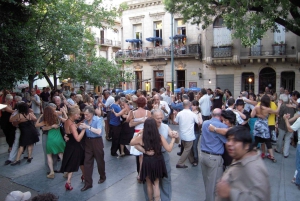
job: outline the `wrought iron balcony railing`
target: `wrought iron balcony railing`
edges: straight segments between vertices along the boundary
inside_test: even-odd
[[[232,48],[233,50],[232,46],[213,46],[211,50],[212,54],[212,58],[219,58],[232,57]]]
[[[121,47],[121,41],[116,41],[108,39],[103,38],[99,39],[99,37],[97,40],[97,44],[100,45],[104,45],[117,47]]]

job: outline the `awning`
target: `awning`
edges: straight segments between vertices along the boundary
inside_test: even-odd
[[[150,37],[145,39],[150,42],[157,41],[162,41],[162,38],[158,37]]]
[[[173,36],[174,41],[175,40],[182,39],[186,37],[186,35],[182,35],[181,34]],[[172,37],[169,37],[169,39],[172,39]]]
[[[124,41],[132,43],[140,43],[143,41],[139,39],[127,39]]]

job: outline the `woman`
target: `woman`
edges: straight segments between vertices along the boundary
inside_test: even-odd
[[[252,111],[253,108],[254,110],[255,105],[253,105],[250,103],[254,103],[255,104],[256,102],[256,95],[253,93],[249,93],[249,102],[246,103],[249,103],[250,105],[250,115]],[[251,117],[249,120],[248,125],[249,123],[250,129],[250,133],[252,137],[254,143],[254,138],[253,133],[255,121],[258,119],[255,117]],[[243,101],[247,102],[245,100]]]
[[[270,108],[271,100],[269,96],[268,95],[264,95],[261,99],[261,101],[260,105],[255,106],[251,113],[251,117],[253,117],[257,116],[257,119],[255,123],[253,133],[255,141],[254,143],[255,147],[260,143],[265,143],[267,147],[268,151],[270,155],[266,157],[274,162],[276,162],[275,158],[274,158],[269,130],[268,123],[268,118],[269,114],[277,114],[279,111],[282,101],[278,101],[278,109],[274,110]]]
[[[138,132],[144,128],[144,124],[145,120],[149,117],[151,117],[151,115],[150,111],[145,110],[144,108],[146,104],[146,99],[143,97],[139,97],[136,102],[138,108],[135,111],[131,112],[128,118],[129,124],[130,127],[134,127],[135,131],[134,130],[135,134],[134,135],[136,136]],[[139,157],[138,158],[137,170],[139,174],[137,178],[138,181],[140,181],[140,169],[142,164],[143,156],[141,152],[140,152],[132,146],[130,151],[130,155],[131,154]]]
[[[223,121],[223,123],[227,125],[229,127],[227,128],[217,128],[213,125],[211,124],[209,127],[209,129],[211,132],[215,132],[219,134],[224,135],[226,134],[228,130],[234,127],[236,122],[236,117],[235,113],[234,113],[230,110],[223,110],[221,114]],[[224,169],[230,165],[232,161],[232,159],[228,153],[226,149],[224,149],[224,153],[223,153],[222,157],[224,161],[223,163]],[[225,144],[224,145],[225,147]]]
[[[48,106],[44,110],[44,114],[41,115],[34,126],[39,127],[47,126],[47,127],[51,126],[51,130],[48,130],[48,135],[46,145],[46,149],[48,165],[50,170],[50,172],[47,176],[47,178],[53,179],[55,177],[54,173],[53,164],[52,154],[58,154],[58,155],[61,161],[62,160],[65,147],[65,141],[64,141],[60,132],[59,124],[60,124],[59,120],[56,114],[54,109]],[[40,120],[43,115],[43,121],[40,122]]]
[[[80,142],[83,137],[85,133],[85,129],[82,129],[78,134],[78,128],[74,121],[78,120],[80,117],[80,111],[78,107],[74,107],[69,109],[68,116],[69,117],[65,123],[64,124],[64,129],[68,139],[63,156],[62,166],[61,167],[60,172],[68,172],[68,177],[67,182],[65,185],[66,190],[71,190],[74,188],[71,186],[71,182],[72,174],[73,172],[77,172],[80,165],[82,170],[83,170],[84,155],[84,151],[80,143]]]
[[[192,164],[193,166],[197,166],[198,164],[199,159],[198,158],[198,144],[200,136],[200,126],[201,126],[203,122],[201,112],[200,114],[199,102],[197,100],[193,100],[195,101],[192,101],[192,112],[193,112],[198,116],[199,124],[199,126],[196,122],[194,125],[194,131],[196,139],[194,140],[193,144],[192,151],[194,158],[194,162]]]
[[[18,106],[18,114],[14,116],[9,120],[12,122],[19,122],[19,128],[21,133],[20,138],[19,146],[17,157],[15,162],[11,163],[12,166],[19,165],[20,163],[20,157],[24,150],[24,146],[27,146],[28,152],[28,157],[27,162],[31,163],[32,158],[33,144],[39,141],[37,130],[34,125],[34,123],[37,119],[33,113],[29,113],[29,109],[27,104],[25,103],[19,103]]]
[[[5,97],[4,101],[4,105],[8,106],[4,108],[1,112],[2,112],[1,121],[1,127],[6,138],[6,141],[9,147],[8,149],[8,153],[10,153],[11,152],[15,137],[15,128],[10,121],[9,122],[11,114],[15,111],[12,109],[13,97],[11,94],[7,94]]]
[[[133,136],[134,131],[134,127],[130,127],[129,124],[129,122],[127,120],[131,111],[129,106],[126,102],[126,98],[125,97],[121,97],[120,99],[121,105],[122,110],[118,113],[116,113],[113,109],[112,111],[115,115],[116,117],[121,116],[122,120],[122,127],[120,137],[120,157],[125,156],[125,154],[129,154],[129,153],[125,153],[124,149],[126,152],[128,152],[127,148],[124,146],[129,144]]]
[[[150,151],[154,151],[154,155],[148,155],[144,153],[144,157],[143,161],[140,175],[140,179],[144,182],[146,181],[147,187],[147,191],[149,200],[159,201],[160,199],[159,179],[164,177],[168,177],[165,162],[161,150],[162,146],[169,152],[172,150],[175,140],[173,137],[169,145],[165,138],[160,135],[157,128],[156,122],[153,118],[149,118],[144,122],[144,127],[143,134],[138,135],[131,140],[130,145],[134,146],[135,145],[139,145],[144,146],[145,152]]]
[[[226,109],[228,106],[227,101],[229,100],[227,99],[233,98],[232,95],[232,93],[228,90],[226,90],[224,94],[225,100],[224,104]]]

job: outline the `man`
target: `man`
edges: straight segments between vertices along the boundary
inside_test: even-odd
[[[153,88],[152,91],[152,97],[158,93],[158,90],[155,88]]]
[[[80,88],[78,92],[76,93],[78,94],[85,95],[85,93],[86,95],[85,90],[83,86],[80,86]]]
[[[297,106],[300,102],[300,93],[297,91],[293,91],[292,94],[291,99],[290,99],[292,103],[293,104]],[[286,95],[287,97],[289,96],[287,95]]]
[[[94,159],[97,162],[98,172],[100,176],[98,183],[99,184],[103,183],[106,179],[105,166],[104,155],[102,134],[103,128],[102,119],[96,116],[94,108],[92,106],[88,106],[83,110],[85,118],[84,123],[81,123],[80,126],[81,129],[85,129],[86,134],[85,145],[85,158],[84,162],[85,178],[85,186],[80,191],[85,191],[93,186],[93,180],[92,178],[94,166]]]
[[[53,99],[54,102],[52,102],[56,105],[56,109],[58,116],[61,116],[62,114],[60,111],[60,109],[64,107],[64,103],[62,103],[61,98],[58,96],[54,96]]]
[[[211,99],[211,100],[213,103],[213,109],[217,108],[221,109],[222,107],[223,102],[222,101],[223,95],[223,91],[219,88],[221,87],[217,87],[214,93],[214,95]]]
[[[217,108],[213,110],[211,119],[203,122],[202,128],[201,149],[201,155],[200,160],[205,189],[206,195],[206,201],[215,201],[215,187],[218,180],[222,176],[223,172],[223,162],[222,155],[224,152],[224,144],[227,141],[225,137],[215,132],[210,132],[208,127],[211,123],[216,127],[215,131],[219,128],[227,128],[226,124],[221,123],[221,109]]]
[[[283,116],[284,114],[288,114],[293,117],[296,111],[295,108],[291,105],[289,104],[289,100],[288,98],[283,96],[282,99],[283,103],[280,108],[278,115],[278,130],[279,132],[276,145],[276,149],[274,149],[275,152],[280,153],[283,151],[283,154],[284,158],[287,158],[289,155],[289,151],[291,140],[291,139],[293,136],[293,132],[289,132],[286,126],[285,119],[284,121]],[[284,145],[282,148],[283,142],[283,138],[284,140]]]
[[[170,109],[168,105],[165,101],[161,101],[160,99],[160,95],[156,94],[153,98],[154,103],[153,104],[153,109],[160,109],[164,112],[164,116],[163,123],[167,124],[168,122],[168,118],[170,113]]]
[[[110,116],[111,112],[110,106],[115,102],[115,99],[111,95],[109,91],[110,90],[107,90],[103,92],[104,97],[105,101],[105,104],[102,106],[106,108],[107,120],[107,121],[109,125],[111,114]],[[112,139],[109,127],[108,125],[106,136],[106,140],[111,141]]]
[[[170,158],[168,153],[162,146],[162,152],[166,166],[168,176],[167,178],[165,177],[159,181],[159,182],[161,201],[171,201],[172,195],[171,175],[171,171]],[[159,109],[155,109],[151,111],[152,118],[154,118],[155,119],[159,133],[167,140],[171,137],[178,138],[178,134],[176,131],[172,131],[168,125],[162,123],[162,121],[164,117],[164,112]],[[150,151],[145,152],[144,148],[141,146],[135,146],[138,150],[144,153],[149,155],[153,155],[154,153]],[[146,183],[143,185],[144,189],[144,193],[146,201],[150,201],[149,200],[147,192],[147,185]]]
[[[291,118],[289,121],[290,115],[288,114],[286,115],[284,115],[283,118],[285,120],[286,126],[288,131],[291,132],[297,131],[298,137],[297,149],[296,156],[296,167],[297,173],[295,183],[299,190],[300,190],[300,120],[299,115],[295,115],[295,118]],[[291,121],[295,121],[293,120],[297,119],[293,124],[291,127],[290,122]]]
[[[174,98],[173,96],[173,100],[171,104],[171,107],[173,110],[180,111],[184,109],[183,106],[183,102],[180,101],[180,99],[178,103],[176,103],[174,102]],[[184,94],[182,97],[183,100],[188,100],[189,99],[188,95]]]
[[[207,93],[207,92],[203,87],[200,92],[202,95],[202,96],[199,101],[200,109],[201,109],[201,113],[203,121],[208,120],[209,120],[211,113],[211,98]]]
[[[116,97],[115,95],[115,101],[110,107],[110,108],[112,112],[110,112],[110,119],[109,123],[111,136],[112,138],[111,151],[111,155],[114,156],[118,156],[117,152],[120,147],[120,135],[122,127],[121,124],[120,117],[115,115],[115,113],[119,113],[121,110],[120,103],[120,99],[121,97],[117,95]]]
[[[31,90],[31,97],[30,101],[31,99],[30,105],[31,103],[31,108],[33,111],[33,112],[37,119],[40,117],[41,112],[40,108],[41,104],[40,98],[36,93],[36,91],[33,87]],[[37,128],[37,131],[40,136],[40,129]]]
[[[246,119],[246,116],[241,112],[235,109],[234,108],[235,104],[235,100],[233,98],[229,98],[227,102],[228,106],[229,107],[225,110],[230,110],[234,112],[236,116],[236,120],[237,124],[242,125]]]
[[[195,139],[194,127],[195,123],[199,124],[199,121],[197,115],[190,110],[190,101],[184,99],[183,104],[184,109],[178,113],[175,119],[175,122],[179,124],[179,130],[181,141],[184,147],[184,151],[182,153],[178,162],[177,163],[176,168],[185,168],[189,167],[184,164],[184,163],[187,157],[192,164],[195,160],[191,151],[193,144],[193,142]]]
[[[184,93],[185,95],[185,89],[186,88],[182,87],[180,89],[179,97],[180,95],[179,99],[183,102],[182,96],[183,96]]]
[[[268,176],[268,172],[258,152],[253,151],[252,142],[252,138],[249,131],[245,128],[241,126],[237,126],[233,128],[228,130],[226,134],[227,140],[226,147],[230,156],[233,158],[233,161],[229,168],[223,175],[216,187],[217,196],[215,201],[248,201],[253,200],[270,201],[271,194],[270,189],[270,185]]]
[[[46,87],[43,87],[43,91],[41,92],[40,97],[42,100],[42,107],[44,110],[46,106],[47,107],[49,103],[50,99],[50,93],[48,92]]]
[[[75,93],[71,93],[70,96],[71,97],[67,99],[67,104],[68,102],[67,106],[69,107],[72,107],[76,105],[77,105],[76,102],[76,94]]]
[[[245,105],[244,101],[241,99],[237,99],[235,104],[236,108],[236,112],[237,111],[240,113],[244,114],[246,118],[242,120],[244,121],[240,124],[238,125],[241,125],[245,127],[250,130],[250,126],[249,126],[248,122],[250,118],[250,113],[244,109],[244,105]]]

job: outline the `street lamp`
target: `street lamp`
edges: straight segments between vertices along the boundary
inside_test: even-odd
[[[251,86],[252,78],[250,76],[248,80],[249,84],[249,92],[251,90]]]

